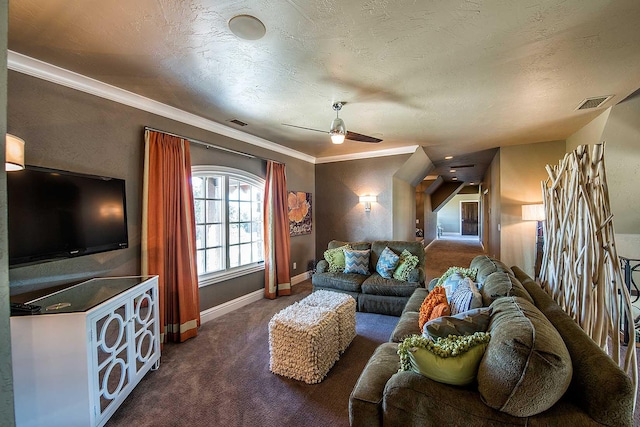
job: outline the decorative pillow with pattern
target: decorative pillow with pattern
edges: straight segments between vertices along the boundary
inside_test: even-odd
[[[345,260],[344,249],[351,249],[351,246],[348,244],[334,249],[329,249],[324,252],[324,259],[328,262],[329,266],[328,271],[334,273],[343,271],[345,267]]]
[[[400,258],[393,250],[386,246],[380,255],[380,256],[376,265],[376,270],[380,275],[381,277],[391,279],[400,259]]]
[[[400,259],[396,268],[393,274],[393,278],[399,280],[408,281],[409,275],[412,270],[416,268],[419,262],[418,257],[412,254],[406,249],[400,254]]]
[[[471,279],[466,276],[460,283],[452,295],[450,301],[451,314],[454,315],[476,308],[482,307],[482,296]]]
[[[446,297],[444,289],[440,286],[436,286],[427,296],[423,302],[420,308],[419,319],[419,327],[421,331],[425,323],[429,320],[432,313],[435,307],[439,304],[447,302]]]
[[[490,321],[491,307],[481,307],[451,316],[444,315],[441,317],[433,319],[426,323],[423,328],[423,336],[435,339],[452,335],[471,335],[477,332],[486,332]]]
[[[369,274],[369,266],[370,250],[360,250],[344,249],[345,262],[345,266],[343,272],[346,273]]]

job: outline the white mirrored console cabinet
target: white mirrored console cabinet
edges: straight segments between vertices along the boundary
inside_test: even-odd
[[[160,352],[159,329],[158,276],[136,276],[93,279],[29,302],[42,307],[40,314],[11,317],[13,376],[17,427],[44,426],[103,426],[146,373],[151,369],[159,366]]]

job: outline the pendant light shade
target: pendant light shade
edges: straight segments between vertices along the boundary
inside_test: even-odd
[[[25,143],[22,139],[10,134],[6,134],[6,148],[5,171],[15,171],[24,169],[24,149]]]
[[[343,120],[338,117],[333,119],[329,133],[333,144],[343,144],[346,134],[346,128]]]

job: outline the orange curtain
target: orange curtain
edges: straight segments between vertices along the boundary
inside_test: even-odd
[[[159,297],[161,342],[182,342],[197,335],[197,329],[200,325],[199,300],[195,240],[195,216],[193,210],[193,196],[191,184],[191,166],[189,145],[187,140],[162,133],[146,130],[145,135],[142,242],[142,275],[159,275]]]
[[[265,298],[274,299],[278,296],[291,295],[290,274],[289,266],[290,262],[290,238],[285,165],[267,160],[267,165],[264,204],[264,242],[265,264]]]

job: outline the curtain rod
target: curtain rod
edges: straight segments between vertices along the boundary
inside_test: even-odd
[[[271,159],[261,157],[237,150],[232,149],[220,146],[199,140],[185,136],[169,132],[159,129],[147,126],[143,129],[158,132],[184,139],[188,140],[190,142],[203,146],[207,149],[211,149],[211,148],[220,150],[247,157],[261,160],[270,161],[281,164],[285,164],[285,163]]]

